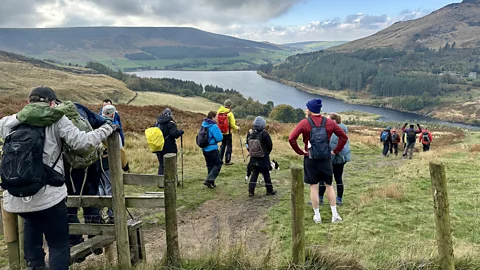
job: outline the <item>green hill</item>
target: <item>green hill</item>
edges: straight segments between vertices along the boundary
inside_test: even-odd
[[[287,47],[294,48],[302,50],[306,52],[310,52],[315,51],[322,50],[347,43],[347,41],[310,41],[308,42],[291,43],[281,45]]]
[[[74,63],[84,64],[89,61],[97,61],[116,68],[125,69],[156,69],[221,70],[254,69],[261,64],[279,62],[296,52],[273,44],[251,41],[202,31],[194,28],[174,27],[80,27],[78,28],[23,29],[13,28],[0,28],[0,50],[10,51],[20,54],[43,59],[50,59],[67,63]]]

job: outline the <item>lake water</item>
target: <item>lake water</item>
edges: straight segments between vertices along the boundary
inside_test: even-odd
[[[254,71],[162,71],[155,70],[151,71],[145,71],[133,72],[138,76],[143,77],[166,78],[174,78],[184,80],[189,80],[204,85],[215,85],[224,88],[234,89],[240,92],[246,97],[250,97],[263,103],[272,100],[275,105],[286,104],[293,106],[295,108],[300,108],[304,109],[307,101],[314,98],[320,98],[324,101],[322,111],[327,112],[332,112],[359,111],[381,115],[380,121],[392,121],[396,122],[419,121],[431,122],[449,124],[466,128],[474,128],[473,126],[451,123],[431,118],[384,108],[380,108],[362,105],[349,104],[337,99],[303,92],[293,87],[269,80],[263,78]]]

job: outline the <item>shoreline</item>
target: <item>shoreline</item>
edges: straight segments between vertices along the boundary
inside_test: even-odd
[[[472,124],[472,123],[456,121],[446,119],[442,119],[437,117],[426,114],[394,108],[390,106],[381,106],[371,103],[365,102],[361,102],[361,99],[355,99],[360,102],[353,102],[345,96],[346,92],[344,91],[337,93],[332,93],[333,91],[325,89],[321,89],[295,82],[290,81],[266,74],[260,71],[256,71],[258,75],[265,79],[271,80],[279,83],[293,87],[300,91],[311,94],[316,95],[324,96],[342,101],[348,104],[354,104],[374,107],[394,110],[400,112],[414,114],[419,116],[432,118],[438,120],[458,124],[466,125],[478,128],[480,128],[480,126]],[[432,112],[432,110],[429,111]]]

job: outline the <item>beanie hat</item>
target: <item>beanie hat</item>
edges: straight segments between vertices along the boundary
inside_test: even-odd
[[[55,92],[49,87],[45,87],[41,86],[42,87],[37,87],[33,89],[30,93],[28,97],[31,103],[32,102],[43,102],[50,103],[51,101],[55,101],[59,102],[57,99]]]
[[[225,100],[224,105],[226,107],[231,107],[233,103],[230,99],[226,99],[228,100]]]
[[[103,115],[110,115],[115,113],[116,111],[116,110],[115,106],[111,105],[107,105],[103,107],[102,112]]]
[[[164,116],[168,117],[172,117],[172,110],[170,108],[166,108],[166,109],[162,111],[161,115]]]
[[[265,119],[259,116],[257,116],[254,121],[253,124],[253,128],[258,131],[260,131],[264,130],[266,126],[266,122]]]
[[[307,102],[306,106],[311,112],[316,114],[320,113],[322,106],[322,100],[320,99],[314,99]]]

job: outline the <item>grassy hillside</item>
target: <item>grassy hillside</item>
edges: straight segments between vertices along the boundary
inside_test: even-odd
[[[74,63],[84,64],[89,61],[97,61],[113,67],[130,70],[135,69],[143,69],[208,70],[215,69],[222,70],[255,69],[258,65],[271,62],[275,63],[283,60],[289,55],[293,54],[298,50],[286,49],[273,44],[251,41],[202,31],[194,28],[174,27],[81,27],[79,28],[31,29],[18,29],[0,28],[0,49],[43,59],[51,59],[67,63]]]
[[[465,0],[461,3],[451,4],[428,15],[419,19],[402,22],[398,22],[388,28],[381,31],[371,36],[341,45],[333,48],[333,50],[346,51],[356,50],[364,48],[391,47],[398,49],[413,49],[418,46],[437,49],[444,46],[448,41],[451,45],[454,41],[459,48],[474,48],[480,46],[480,23],[477,16],[480,12],[480,2],[476,0]]]
[[[341,224],[329,224],[330,210],[328,206],[320,207],[324,224],[314,224],[311,219],[313,212],[306,206],[305,214],[308,260],[303,269],[335,269],[344,268],[361,270],[368,269],[436,269],[435,257],[436,253],[433,208],[428,166],[429,160],[438,160],[446,163],[457,269],[478,269],[480,262],[476,255],[480,242],[477,236],[479,221],[477,217],[479,188],[472,179],[480,178],[478,166],[480,133],[468,133],[455,129],[433,129],[434,139],[431,152],[426,154],[416,151],[412,161],[403,160],[398,157],[383,158],[378,140],[379,128],[349,125],[353,160],[346,165],[344,206],[338,208],[345,221]],[[255,198],[248,198],[247,186],[244,181],[245,167],[238,142],[234,144],[233,166],[224,167],[217,181],[217,189],[209,190],[202,185],[206,172],[202,153],[195,144],[194,138],[203,115],[174,110],[179,127],[186,130],[184,138],[185,186],[177,190],[177,203],[179,208],[179,240],[184,269],[299,269],[287,264],[291,254],[290,164],[302,164],[301,159],[289,148],[286,138],[295,125],[270,123],[268,129],[273,138],[274,150],[271,156],[280,163],[280,170],[272,172],[273,185],[280,192],[274,197],[266,197],[264,187],[257,187]],[[147,109],[134,106],[120,106],[119,110],[127,126],[127,144],[126,149],[132,172],[155,174],[157,164],[156,157],[149,153],[143,134],[144,124],[155,121],[156,112],[163,110],[164,106],[151,106]],[[160,211],[133,211],[134,216],[144,220],[148,265],[142,265],[137,269],[159,269],[165,249],[164,216]],[[85,263],[77,265],[78,269],[111,269],[112,265],[101,267],[102,256],[91,256]],[[127,194],[142,194],[146,191],[159,191],[155,188],[127,187]],[[251,124],[240,121],[242,137]],[[305,198],[307,203],[309,193],[306,187]],[[238,136],[234,135],[234,141],[239,142]]]
[[[139,92],[137,97],[129,104],[136,106],[154,105],[173,106],[179,110],[186,111],[197,112],[206,114],[210,111],[215,111],[219,108],[221,104],[216,103],[204,98],[198,97],[183,97],[176,95],[154,92]]]
[[[99,103],[106,98],[110,98],[116,102],[125,103],[134,97],[135,93],[127,88],[123,82],[104,75],[92,74],[92,71],[79,68],[57,66],[48,63],[3,52],[0,51],[0,86],[1,106],[6,106],[11,109],[10,101],[15,99],[24,103],[30,90],[35,87],[42,85],[52,87],[58,95],[59,99],[72,100],[87,103]]]

